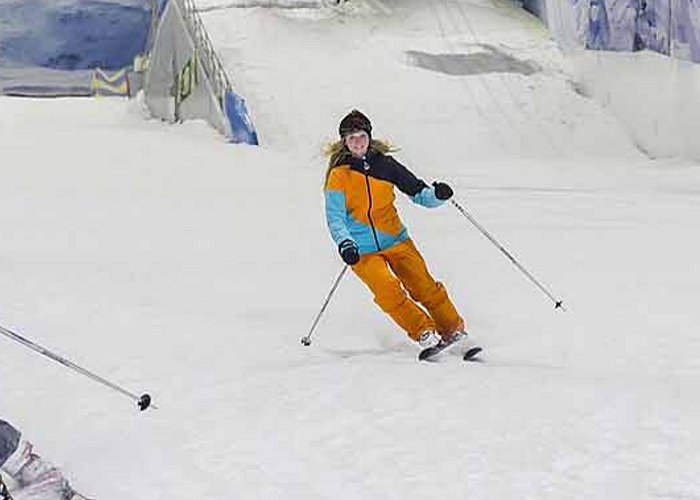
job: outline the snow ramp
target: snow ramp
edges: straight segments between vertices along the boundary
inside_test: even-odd
[[[322,142],[333,138],[338,119],[355,106],[367,112],[377,123],[377,133],[401,143],[431,144],[431,148],[457,148],[472,157],[512,156],[639,155],[638,150],[619,123],[598,105],[580,94],[566,59],[539,19],[509,1],[446,1],[350,0],[338,6],[309,6],[309,2],[264,2],[201,0],[197,2],[205,24],[228,72],[236,75],[236,81],[256,114],[256,126],[267,142],[285,147],[301,142],[311,143],[317,151]],[[430,157],[429,148],[418,148],[420,157]],[[395,136],[398,129],[410,130],[409,135]],[[402,126],[409,121],[414,127]]]

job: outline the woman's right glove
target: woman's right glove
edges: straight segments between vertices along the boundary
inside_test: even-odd
[[[435,196],[440,200],[447,200],[451,198],[454,194],[452,188],[447,184],[443,182],[432,182],[435,190]]]
[[[353,265],[358,263],[360,259],[359,251],[357,246],[354,241],[348,239],[344,239],[339,245],[339,250],[342,260],[348,265]]]

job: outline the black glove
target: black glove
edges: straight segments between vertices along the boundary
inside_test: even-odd
[[[360,258],[359,251],[357,246],[354,241],[348,239],[344,239],[339,245],[339,250],[342,260],[348,265],[353,265],[359,262]]]
[[[447,200],[451,198],[454,193],[451,187],[447,184],[443,182],[432,182],[435,190],[435,196],[440,200]]]

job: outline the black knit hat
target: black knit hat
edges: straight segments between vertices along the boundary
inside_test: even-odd
[[[341,137],[343,137],[355,131],[364,131],[371,137],[372,126],[370,120],[362,113],[358,109],[354,109],[342,119],[339,125],[339,133]]]

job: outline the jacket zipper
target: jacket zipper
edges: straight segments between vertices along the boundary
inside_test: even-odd
[[[377,251],[381,251],[380,245],[374,224],[371,216],[372,202],[372,198],[370,184],[369,176],[368,172],[370,167],[366,161],[363,161],[363,169],[365,174],[369,204],[367,214],[373,234],[375,242],[377,247]]]

